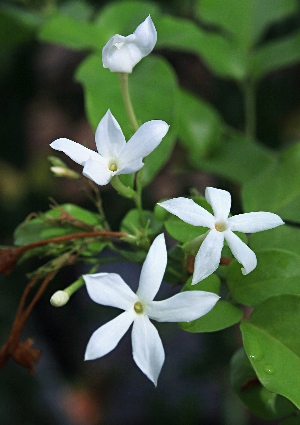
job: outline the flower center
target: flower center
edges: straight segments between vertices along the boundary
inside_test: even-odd
[[[113,163],[109,166],[109,170],[113,172],[117,171],[117,164]]]
[[[215,229],[220,232],[223,232],[227,230],[227,223],[223,221],[217,221],[215,224]]]
[[[134,305],[134,309],[137,314],[139,314],[143,313],[144,309],[144,308],[141,302],[137,301]]]

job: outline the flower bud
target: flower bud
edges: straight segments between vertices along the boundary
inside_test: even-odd
[[[54,174],[54,175],[58,177],[62,177],[72,179],[77,179],[81,176],[78,173],[70,169],[58,166],[53,166],[49,168]]]
[[[133,33],[125,37],[118,34],[114,35],[107,43],[102,50],[102,59],[104,68],[109,68],[111,72],[127,73],[131,73],[133,68],[141,59],[149,54],[153,49],[157,40],[157,32],[149,14],[144,22],[139,25]]]
[[[70,297],[66,291],[59,290],[53,294],[50,300],[50,303],[55,307],[61,307],[65,305],[69,300]]]

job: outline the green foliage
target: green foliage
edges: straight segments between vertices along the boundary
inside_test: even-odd
[[[14,243],[18,246],[29,244],[34,242],[59,236],[61,236],[87,230],[88,227],[96,226],[101,230],[101,220],[99,215],[77,206],[73,204],[64,204],[58,208],[52,209],[38,216],[38,217],[27,220],[17,227],[14,234]],[[64,218],[64,212],[68,215]]]
[[[188,153],[191,164],[202,168],[201,159],[207,157],[213,148],[218,149],[223,125],[221,117],[218,114],[213,108],[195,96],[183,90],[178,90],[177,108],[178,118],[178,136]]]
[[[296,295],[280,295],[267,299],[258,306],[252,314],[249,320],[241,324],[241,328],[245,350],[259,380],[269,391],[279,394],[291,400],[299,409],[300,405],[300,386],[298,376],[298,372],[300,369],[300,345],[298,328],[295,324],[299,323],[300,317],[300,297]]]
[[[275,0],[271,2],[267,0],[240,0],[237,2],[234,0],[199,0],[198,13],[200,18],[220,28],[225,29],[229,37],[233,37],[234,41],[240,48],[247,49],[257,43],[272,23],[285,18],[296,11],[297,5],[296,0]]]
[[[257,267],[250,273],[246,276],[242,275],[241,266],[236,260],[232,261],[227,274],[227,282],[229,286],[231,295],[235,301],[253,307],[258,305],[266,299],[275,295],[288,294],[299,294],[300,257],[295,253],[278,249],[270,249],[268,250],[256,252],[258,263]]]
[[[127,232],[136,237],[135,243],[140,244],[144,244],[149,245],[148,237],[152,237],[158,234],[162,228],[162,224],[158,222],[155,218],[154,214],[150,211],[144,210],[142,214],[138,209],[132,209],[126,214],[121,223],[120,231]],[[127,238],[128,241],[133,241],[131,238]]]
[[[248,358],[245,353],[245,352],[242,346],[233,356],[231,362],[231,374],[230,378],[232,387],[241,400],[250,410],[258,416],[265,419],[278,419],[286,417],[296,411],[296,407],[289,401],[285,398],[275,393],[270,391],[259,382]]]
[[[213,149],[208,157],[196,160],[196,157],[192,159],[194,167],[202,169],[233,181],[240,184],[244,184],[253,178],[264,169],[269,167],[273,164],[275,154],[258,142],[240,133],[231,133],[224,136],[217,148]]]
[[[300,143],[296,143],[281,154],[275,162],[243,186],[242,195],[244,211],[257,211],[261,210],[275,212],[287,220],[299,220],[300,184]]]

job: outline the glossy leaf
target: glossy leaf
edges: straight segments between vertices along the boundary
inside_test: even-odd
[[[269,249],[278,248],[290,251],[300,255],[300,228],[288,225],[284,225],[265,232],[259,232],[251,235],[249,245],[255,252],[264,249]]]
[[[300,384],[299,380],[300,366],[300,344],[298,324],[300,321],[300,296],[294,295],[280,295],[268,299],[261,303],[254,311],[248,321],[241,324],[241,328],[245,350],[260,382],[270,391],[281,395],[287,398],[300,408]]]
[[[256,306],[266,299],[275,295],[288,294],[298,294],[300,290],[300,256],[292,252],[276,249],[270,249],[256,253],[258,262],[257,267],[252,272],[247,275],[242,275],[240,264],[235,260],[230,264],[227,276],[227,282],[229,286],[231,295],[235,301],[252,307]]]
[[[299,221],[300,189],[300,143],[297,143],[280,155],[275,163],[268,167],[265,171],[261,173],[244,185],[242,192],[243,206],[244,212],[257,211],[269,211],[277,213],[284,219]]]
[[[296,407],[290,401],[276,393],[268,391],[259,381],[242,346],[234,355],[231,360],[230,377],[232,388],[241,400],[249,409],[252,412],[258,416],[265,419],[279,419],[287,416],[296,411]]]

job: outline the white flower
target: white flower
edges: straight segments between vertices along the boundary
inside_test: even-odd
[[[99,185],[106,185],[114,175],[125,174],[129,174],[137,171],[142,168],[143,164],[142,159],[153,151],[159,144],[167,132],[169,127],[166,122],[159,120],[154,120],[144,123],[136,132],[126,144],[126,142],[120,126],[109,110],[108,110],[98,125],[95,136],[96,145],[98,153],[87,148],[75,142],[65,138],[61,138],[54,141],[50,145],[54,150],[62,151],[77,163],[84,166],[82,174],[89,178]]]
[[[114,35],[107,43],[102,50],[102,59],[104,68],[109,68],[111,72],[131,73],[133,68],[141,59],[149,54],[153,49],[157,40],[157,35],[155,27],[149,15],[144,22],[139,25],[133,33],[125,37],[118,34]]]
[[[237,236],[232,231],[238,231],[246,233],[251,233],[274,228],[285,223],[278,215],[268,212],[254,212],[236,215],[228,218],[231,206],[231,195],[228,191],[208,187],[205,192],[205,196],[207,201],[212,207],[214,214],[213,215],[190,199],[180,197],[165,201],[159,204],[171,213],[177,216],[184,221],[195,226],[203,226],[211,229],[205,238],[195,258],[194,273],[192,283],[193,285],[207,277],[217,269],[220,263],[221,253],[224,243],[225,238],[235,258],[243,265],[242,274],[249,274],[257,266],[257,261],[255,253]]]
[[[103,356],[113,350],[133,322],[132,335],[133,358],[137,365],[156,386],[159,374],[165,358],[163,346],[157,331],[148,318],[158,321],[174,322],[195,320],[211,310],[219,298],[217,294],[201,291],[188,291],[177,294],[168,299],[161,301],[152,301],[158,291],[164,274],[167,262],[167,253],[163,234],[159,234],[154,241],[148,253],[142,268],[138,290],[135,294],[118,274],[104,273],[83,276],[91,299],[100,304],[116,307],[125,311],[115,318],[95,331],[88,342],[85,355],[85,360],[92,360]]]

